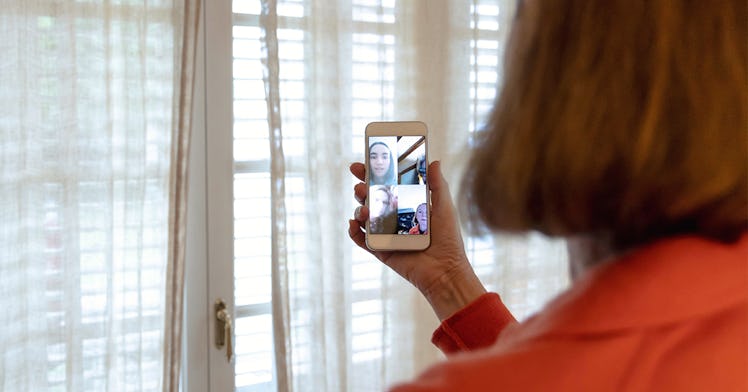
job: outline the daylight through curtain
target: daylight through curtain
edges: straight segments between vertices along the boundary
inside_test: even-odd
[[[171,301],[181,301],[181,212],[172,210],[183,206],[184,159],[190,118],[185,109],[190,107],[193,46],[197,0],[120,0],[94,1],[4,0],[0,9],[0,152],[2,183],[0,191],[0,308],[0,390],[100,391],[174,389],[163,365],[171,361],[164,350],[179,349],[164,338],[168,318],[180,320],[182,315],[166,304],[167,292]],[[179,325],[175,325],[174,336],[179,336]]]

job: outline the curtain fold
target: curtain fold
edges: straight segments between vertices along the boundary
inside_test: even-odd
[[[185,159],[188,143],[192,69],[198,1],[70,1],[28,0],[3,2],[0,11],[0,116],[0,303],[0,390],[68,391],[176,390],[181,311]]]
[[[261,0],[260,26],[262,31],[262,50],[263,80],[266,99],[269,136],[270,163],[271,233],[271,278],[274,350],[276,383],[278,390],[289,390],[292,376],[292,359],[293,353],[289,338],[290,331],[289,290],[288,280],[286,214],[285,199],[286,191],[285,170],[286,164],[283,149],[283,136],[280,97],[279,56],[277,22],[278,24],[277,5],[276,0]]]
[[[174,4],[174,25],[181,28],[181,32],[174,37],[175,56],[174,99],[172,113],[169,196],[169,230],[165,296],[164,333],[163,391],[179,391],[182,353],[184,310],[185,259],[187,222],[188,163],[192,122],[192,104],[194,92],[196,51],[202,0],[180,0]]]

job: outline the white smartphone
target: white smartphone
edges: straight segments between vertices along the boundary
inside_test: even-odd
[[[366,148],[366,182],[368,190],[366,201],[370,217],[366,224],[366,245],[373,250],[422,250],[429,247],[431,227],[427,171],[428,163],[428,148],[427,127],[423,122],[411,121],[401,122],[373,122],[367,125],[365,132]]]

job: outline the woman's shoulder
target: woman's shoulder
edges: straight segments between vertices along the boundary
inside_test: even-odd
[[[433,366],[413,382],[396,386],[393,390],[398,392],[423,391],[547,390],[562,391],[597,390],[748,390],[748,378],[744,376],[748,364],[748,345],[744,344],[748,339],[748,303],[719,313],[661,328],[646,327],[602,333],[560,334],[546,334],[526,339],[516,336],[502,336],[497,344],[486,349],[452,355],[449,360]],[[511,330],[522,335],[523,324]]]
[[[399,385],[392,390],[399,392],[418,391],[445,391],[534,390],[577,391],[581,389],[598,390],[614,390],[608,386],[614,385],[606,380],[616,379],[616,374],[620,374],[627,365],[619,361],[601,369],[599,356],[590,357],[589,352],[585,353],[585,347],[564,339],[544,339],[525,341],[518,344],[501,345],[478,351],[456,354],[447,361],[434,366],[428,370],[412,383]]]

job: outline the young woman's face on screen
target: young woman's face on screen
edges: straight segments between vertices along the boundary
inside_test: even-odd
[[[385,145],[381,144],[376,144],[370,148],[370,168],[374,177],[377,178],[381,178],[385,176],[390,166],[390,151]]]
[[[371,196],[370,207],[370,216],[374,217],[378,217],[384,215],[388,209],[391,202],[390,198],[388,194],[385,190],[380,189],[373,192]]]
[[[424,231],[426,230],[428,225],[427,206],[423,204],[422,204],[418,206],[416,213],[416,219],[421,230]]]

